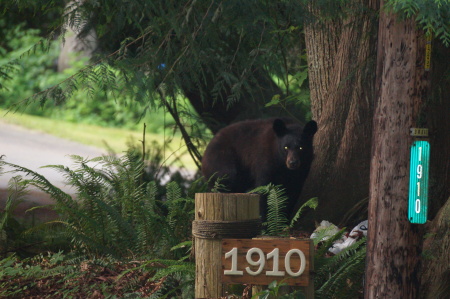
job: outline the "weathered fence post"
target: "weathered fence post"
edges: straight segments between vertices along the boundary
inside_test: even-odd
[[[223,296],[223,290],[221,280],[221,276],[223,271],[221,267],[222,255],[222,239],[227,238],[250,238],[258,234],[260,229],[259,206],[259,195],[253,194],[213,193],[197,193],[195,197],[195,220],[193,223],[193,231],[195,247],[196,264],[195,295],[196,298],[217,298]]]

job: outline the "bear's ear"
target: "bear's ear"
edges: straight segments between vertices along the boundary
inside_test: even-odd
[[[316,121],[312,120],[305,125],[305,126],[303,130],[302,135],[306,137],[306,136],[311,137],[316,133],[318,128],[317,125]]]
[[[273,129],[278,137],[280,137],[284,136],[287,132],[287,128],[283,120],[279,119],[275,119],[273,123]]]

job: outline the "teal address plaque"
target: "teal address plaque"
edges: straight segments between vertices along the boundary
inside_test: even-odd
[[[414,141],[411,147],[410,160],[410,171],[409,190],[408,213],[408,218],[411,223],[423,224],[427,221],[428,201],[429,162],[430,158],[430,146],[428,141],[419,140],[421,141]]]

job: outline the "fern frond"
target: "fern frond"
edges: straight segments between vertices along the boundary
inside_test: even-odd
[[[10,163],[4,161],[0,161],[3,165],[12,168],[11,172],[17,173],[18,172],[22,172],[31,177],[31,179],[23,180],[23,182],[26,186],[28,184],[36,187],[42,191],[52,196],[52,198],[58,201],[66,203],[67,205],[71,205],[73,202],[71,196],[61,190],[52,184],[43,176],[36,172],[21,166]]]
[[[334,273],[346,260],[354,255],[361,250],[365,250],[366,239],[364,238],[344,249],[336,255],[331,257],[322,258],[318,268],[316,272],[317,273],[317,277],[321,277],[325,276],[329,273]]]
[[[279,236],[287,234],[286,230],[289,222],[285,210],[288,198],[285,194],[285,190],[280,186],[276,186],[272,184],[267,185],[258,187],[250,191],[250,193],[258,193],[267,196],[267,203],[268,207],[267,216],[267,221],[265,224],[267,225],[267,229],[266,233],[273,236]]]
[[[287,228],[288,220],[287,216],[285,213],[286,204],[288,199],[284,192],[284,189],[279,187],[275,187],[270,190],[267,198],[268,208],[267,217],[268,223],[267,230],[269,235],[275,235],[277,236],[282,235],[283,230]]]
[[[316,197],[314,197],[305,202],[298,210],[292,219],[290,223],[289,227],[292,228],[299,218],[304,209],[307,208],[316,209],[318,205],[318,198]]]
[[[2,255],[7,253],[10,246],[13,246],[16,240],[20,238],[17,234],[21,231],[21,227],[19,223],[15,220],[13,214],[15,210],[20,203],[24,201],[24,197],[27,193],[23,184],[21,184],[22,180],[21,176],[15,176],[10,179],[8,186],[8,196],[6,200],[5,206],[3,210],[4,211],[0,210],[0,254]],[[2,162],[1,158],[0,162]]]
[[[25,233],[29,236],[41,229],[62,229],[61,237],[69,238],[79,254],[83,254],[91,257],[106,256],[117,258],[141,255],[180,259],[186,256],[186,251],[182,250],[190,238],[194,207],[194,199],[184,198],[182,188],[175,182],[167,183],[165,199],[158,191],[157,183],[144,180],[144,164],[141,156],[132,150],[120,157],[114,156],[105,156],[88,159],[78,156],[71,156],[75,166],[71,168],[60,165],[48,165],[44,167],[53,169],[62,174],[66,183],[76,192],[76,200],[51,184],[42,176],[35,172],[16,165],[4,162],[0,159],[0,167],[12,168],[14,172],[23,172],[31,178],[22,181],[23,186],[36,186],[48,193],[56,200],[52,208],[60,214],[60,219],[47,223]]]
[[[335,297],[339,298],[346,297],[353,297],[357,294],[361,287],[362,278],[364,273],[364,268],[366,253],[365,247],[362,248],[356,251],[351,255],[340,261],[340,263],[334,265],[339,266],[332,269],[331,272],[326,272],[329,276],[317,291],[318,298],[326,298]]]
[[[315,256],[321,256],[325,255],[325,254],[335,241],[339,240],[345,233],[346,228],[343,228],[336,233],[334,235],[330,236],[330,231],[334,231],[335,227],[328,227],[318,231],[316,237],[313,238],[314,244],[315,245],[319,244],[320,242],[324,242],[323,243],[317,251]]]

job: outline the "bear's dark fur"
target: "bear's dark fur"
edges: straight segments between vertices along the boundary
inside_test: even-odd
[[[242,121],[226,127],[218,132],[206,148],[202,161],[202,171],[205,178],[224,178],[221,182],[226,187],[226,191],[236,193],[246,192],[257,187],[269,184],[282,185],[286,190],[288,198],[287,211],[288,215],[292,213],[310,169],[313,158],[313,137],[317,130],[317,125],[315,121],[310,121],[303,127],[298,123],[290,119],[270,118],[272,119]],[[264,220],[267,212],[267,203],[264,198],[260,203],[260,211]]]

